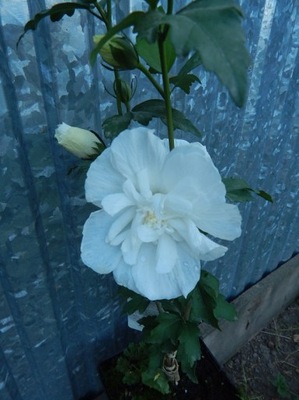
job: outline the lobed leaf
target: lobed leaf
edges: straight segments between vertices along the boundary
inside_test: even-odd
[[[189,74],[183,75],[182,74],[170,78],[170,83],[174,85],[174,88],[177,87],[181,88],[184,92],[188,94],[190,93],[190,89],[193,83],[196,82],[200,82],[199,78],[193,74]]]
[[[90,10],[90,6],[87,1],[83,2],[88,4],[78,3],[73,3],[69,2],[56,4],[49,9],[46,9],[36,14],[33,19],[29,20],[25,25],[23,34],[19,38],[17,42],[17,46],[28,30],[35,30],[40,22],[42,20],[47,17],[51,17],[50,18],[53,23],[62,19],[64,15],[71,16],[73,15],[76,9],[83,9]]]
[[[177,341],[178,334],[180,331],[183,322],[181,318],[177,315],[168,313],[161,313],[156,318],[157,325],[151,330],[150,334],[150,338],[149,343],[163,343],[169,341],[169,340],[175,342]]]
[[[174,15],[170,15],[164,14],[157,9],[149,12],[143,16],[141,20],[135,22],[135,30],[141,38],[145,38],[150,44],[157,40],[159,27],[166,24],[170,27],[170,36],[176,52],[177,56],[184,56],[194,52],[198,53],[204,67],[208,70],[215,73],[223,84],[227,87],[234,102],[241,107],[245,102],[247,94],[247,72],[250,62],[249,55],[245,46],[245,39],[241,24],[242,11],[233,0],[195,0],[184,8]]]
[[[197,324],[194,322],[187,321],[182,328],[180,334],[178,338],[179,342],[178,351],[178,360],[181,362],[183,371],[185,366],[192,367],[196,361],[200,359],[201,355],[201,348],[199,340],[200,332]]]
[[[216,306],[214,310],[214,314],[217,319],[224,319],[230,321],[236,321],[237,319],[237,314],[234,305],[226,301],[225,297],[221,294],[218,295],[217,300]]]
[[[144,102],[137,105],[132,109],[134,120],[137,120],[139,112],[141,112],[143,117],[148,116],[149,120],[153,118],[159,118],[162,122],[166,124],[166,109],[165,104],[163,100],[154,99],[150,100]],[[182,112],[176,109],[172,109],[173,115],[173,123],[175,129],[180,129],[186,132],[190,132],[199,137],[201,135],[200,131],[196,128],[190,120],[186,118]]]

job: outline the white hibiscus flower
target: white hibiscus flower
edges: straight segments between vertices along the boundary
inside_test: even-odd
[[[138,128],[122,132],[113,142],[91,165],[87,175],[85,188],[87,201],[91,202],[102,209],[92,213],[84,225],[81,252],[83,262],[97,272],[103,274],[112,272],[117,283],[130,289],[152,300],[176,298],[181,295],[187,296],[200,279],[200,260],[212,260],[224,255],[227,248],[212,241],[204,232],[221,239],[232,240],[241,235],[241,217],[237,206],[225,203],[225,188],[220,175],[205,148],[200,144],[177,140],[175,149],[169,152],[168,141],[162,140],[153,134],[153,131],[145,128]]]

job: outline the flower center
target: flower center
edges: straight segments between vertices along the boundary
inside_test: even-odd
[[[151,227],[155,227],[160,222],[155,213],[151,210],[146,212],[143,219],[143,223]]]

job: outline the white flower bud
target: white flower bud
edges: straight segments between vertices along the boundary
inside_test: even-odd
[[[55,131],[55,137],[60,145],[70,152],[76,156],[80,158],[85,159],[93,158],[94,155],[100,154],[99,147],[102,147],[102,144],[95,134],[88,130],[70,126],[65,123],[61,123]]]

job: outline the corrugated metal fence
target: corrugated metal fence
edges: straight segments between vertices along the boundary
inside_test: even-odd
[[[113,280],[108,276],[99,276],[81,264],[79,250],[82,226],[91,209],[84,201],[83,175],[68,175],[69,170],[78,162],[57,145],[53,137],[56,125],[63,121],[72,125],[99,130],[101,118],[112,114],[114,105],[106,96],[104,86],[110,84],[100,67],[91,71],[88,62],[92,34],[96,28],[92,19],[82,11],[55,24],[43,23],[35,34],[28,33],[16,50],[16,42],[22,31],[22,26],[34,13],[55,2],[40,0],[0,0],[0,271],[0,398],[17,400],[78,399],[89,392],[102,389],[96,371],[97,362],[121,349],[130,338],[125,319],[121,318]],[[244,177],[253,188],[261,188],[273,194],[275,202],[270,204],[260,200],[241,206],[243,221],[243,236],[231,244],[225,257],[205,266],[221,278],[223,293],[233,297],[277,267],[279,263],[288,259],[299,249],[298,198],[299,166],[298,158],[299,102],[299,4],[297,0],[256,0],[242,3],[246,16],[244,24],[252,57],[249,96],[246,107],[240,110],[236,108],[216,78],[199,69],[202,85],[194,85],[192,95],[186,99],[177,93],[176,107],[184,107],[191,118],[204,133],[203,141],[223,175]],[[138,88],[141,98],[146,90],[146,82],[140,82]]]

